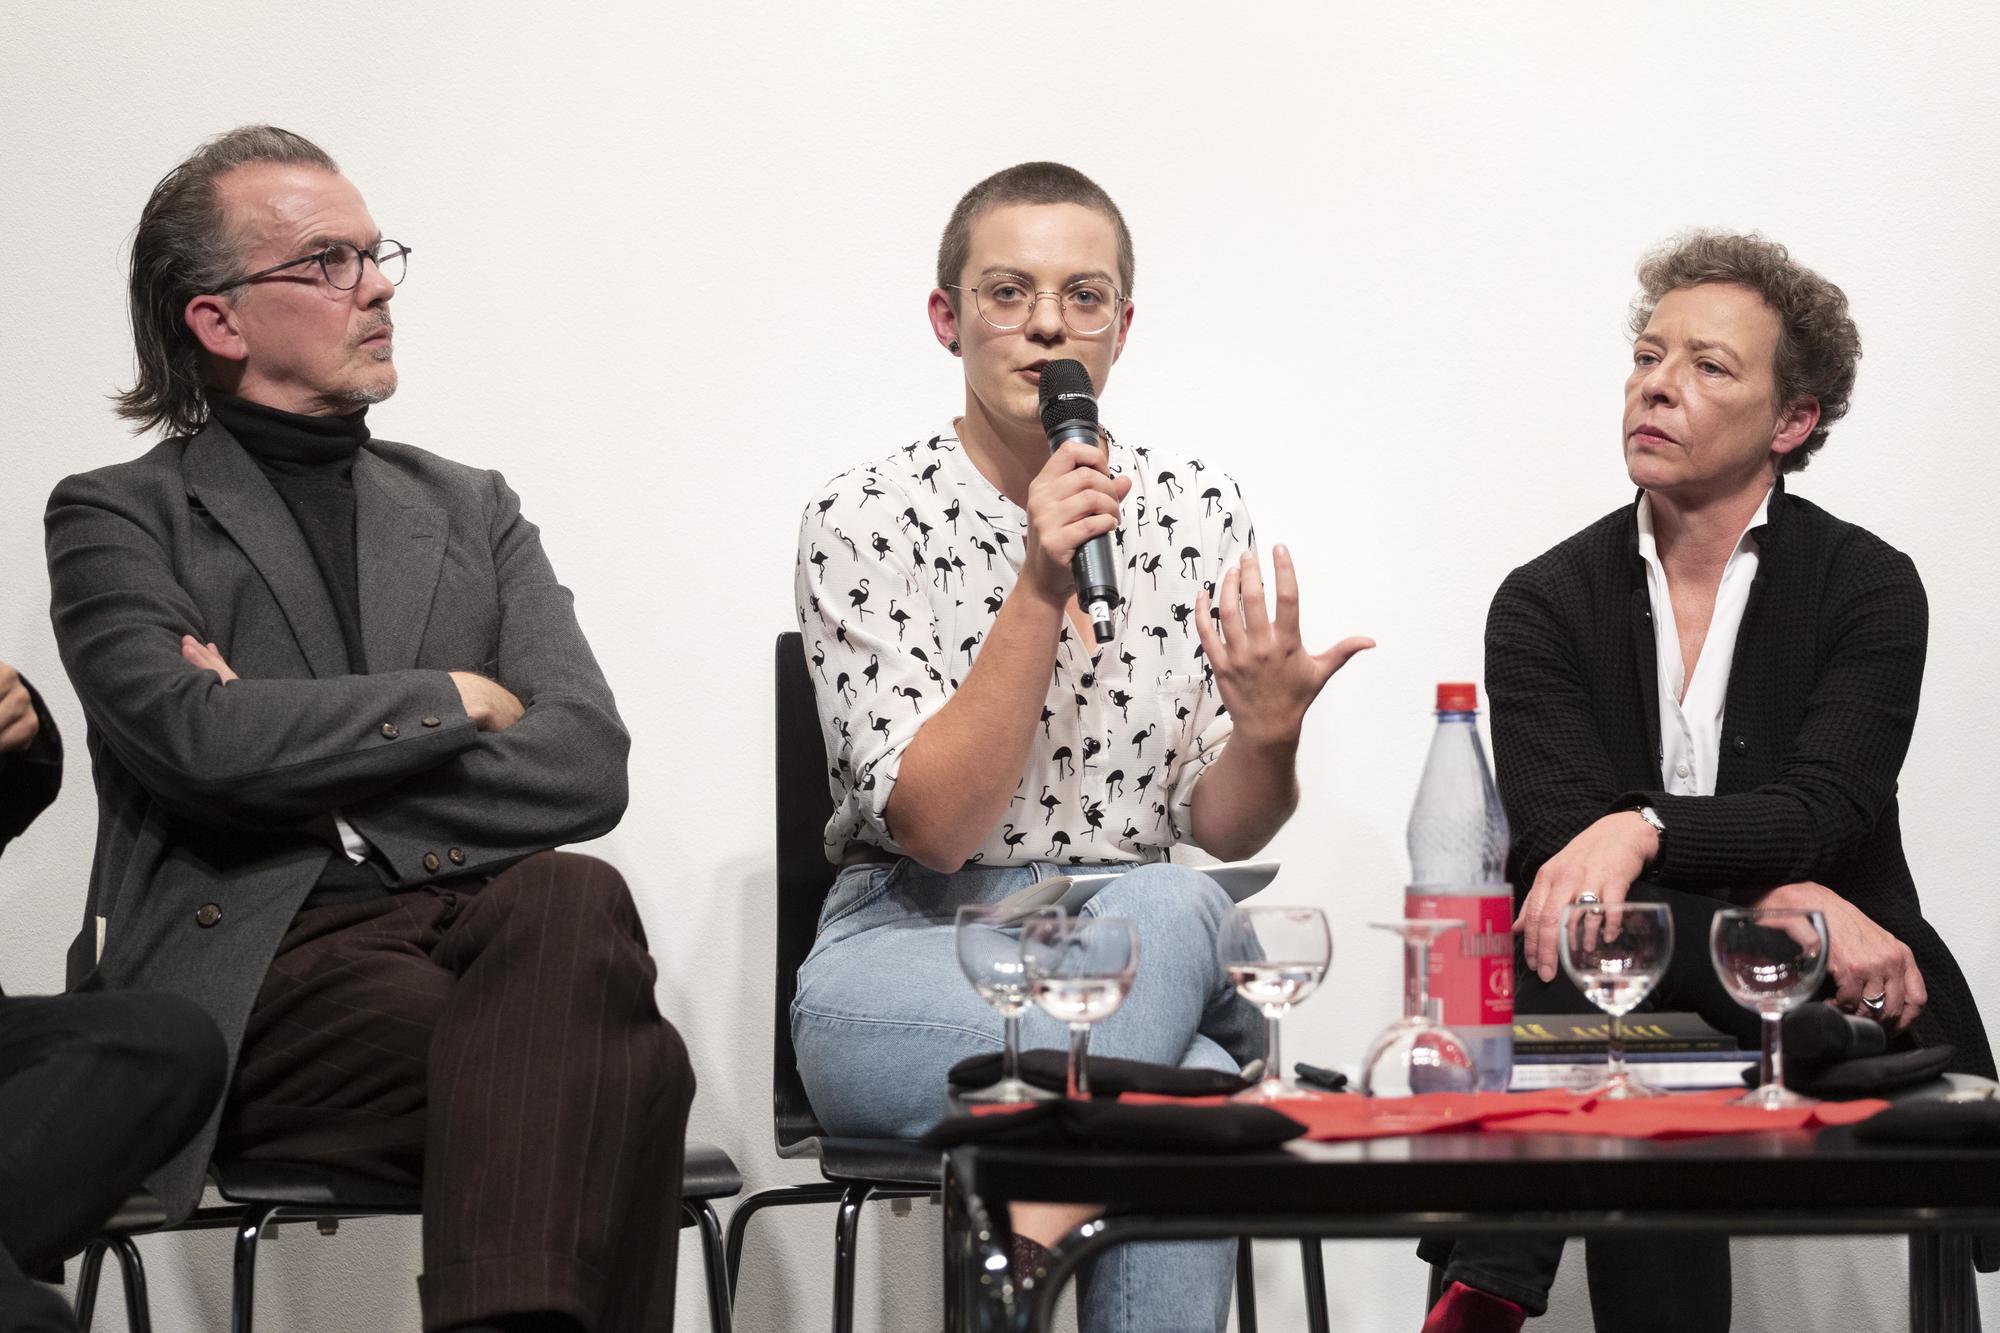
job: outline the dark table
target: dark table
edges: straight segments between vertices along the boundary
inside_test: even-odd
[[[947,1153],[944,1180],[947,1328],[989,1332],[1048,1329],[1058,1295],[1081,1262],[1111,1246],[1139,1240],[1237,1237],[1314,1239],[1414,1237],[1476,1228],[1588,1235],[1601,1232],[1686,1230],[1771,1235],[1906,1234],[1910,1237],[1910,1317],[1914,1333],[1976,1333],[1979,1323],[1972,1273],[1972,1232],[2000,1230],[2000,1149],[1859,1143],[1849,1127],[1664,1141],[1561,1135],[1464,1132],[1338,1143],[1294,1143],[1275,1151],[1209,1156],[974,1145]],[[1108,1215],[1079,1229],[1051,1251],[1047,1280],[1021,1292],[1006,1277],[1007,1205],[1023,1201],[1114,1204]],[[1325,1328],[1324,1305],[1315,1302],[1313,1327]]]

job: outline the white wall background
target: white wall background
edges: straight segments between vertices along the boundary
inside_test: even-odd
[[[0,864],[0,977],[15,992],[54,989],[83,893],[94,815],[79,714],[50,643],[39,513],[59,477],[137,453],[104,400],[131,371],[122,299],[123,247],[151,182],[209,133],[263,119],[308,133],[341,160],[384,228],[416,249],[397,307],[403,392],[372,415],[378,432],[506,471],[542,529],[634,731],[633,800],[623,826],[596,848],[629,875],[661,965],[660,1004],[686,1035],[703,1082],[690,1131],[732,1150],[755,1187],[811,1176],[769,1152],[770,800],[768,641],[789,623],[793,529],[806,495],[829,474],[938,428],[962,401],[957,372],[922,318],[937,231],[961,190],[1001,165],[1051,155],[1088,170],[1122,203],[1138,240],[1137,326],[1106,403],[1124,439],[1203,454],[1241,479],[1266,541],[1287,540],[1302,566],[1310,639],[1372,632],[1383,645],[1340,675],[1309,719],[1303,812],[1279,838],[1283,896],[1327,907],[1338,938],[1334,982],[1289,1022],[1292,1054],[1347,1062],[1396,1005],[1396,949],[1364,923],[1397,910],[1403,821],[1427,741],[1429,684],[1478,674],[1485,602],[1504,572],[1629,497],[1617,456],[1623,313],[1640,251],[1691,223],[1763,229],[1846,287],[1868,348],[1854,410],[1796,489],[1911,552],[1928,581],[1934,618],[1924,713],[1904,775],[1906,837],[1930,915],[1996,1010],[2000,900],[1991,891],[1995,528],[1991,516],[1995,296],[2000,293],[2000,18],[1969,6],[932,4],[903,0],[849,6],[433,3],[384,8],[184,1],[0,7],[0,651],[44,687],[76,756],[62,801]],[[266,1255],[263,1329],[415,1330],[416,1227],[378,1221],[326,1241],[294,1232]],[[1737,1327],[1894,1328],[1903,1316],[1900,1242],[1738,1242]],[[759,1219],[740,1307],[746,1331],[824,1327],[831,1216],[802,1209]],[[936,1211],[870,1213],[862,1249],[863,1329],[936,1327]],[[1331,1250],[1337,1327],[1414,1329],[1425,1274],[1401,1241]],[[227,1317],[226,1237],[148,1241],[158,1328],[220,1328]],[[1274,1245],[1259,1264],[1267,1328],[1302,1325],[1295,1256]],[[1588,1328],[1580,1262],[1572,1255],[1548,1329]],[[684,1262],[681,1326],[701,1327],[697,1269]]]

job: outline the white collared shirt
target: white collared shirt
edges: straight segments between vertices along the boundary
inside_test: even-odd
[[[1769,491],[1746,527],[1727,562],[1716,595],[1709,627],[1691,680],[1686,680],[1672,600],[1655,539],[1648,495],[1642,495],[1637,507],[1638,549],[1646,565],[1649,598],[1654,620],[1660,728],[1659,749],[1664,790],[1671,795],[1713,796],[1715,792],[1727,692],[1737,637],[1759,566],[1759,548],[1750,532],[1768,521]]]

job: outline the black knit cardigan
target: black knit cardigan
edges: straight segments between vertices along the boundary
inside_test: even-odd
[[[1592,822],[1610,812],[1650,803],[1667,827],[1651,876],[1666,885],[1727,900],[1793,881],[1814,880],[1836,891],[1909,946],[1925,979],[1930,1002],[1915,1031],[1919,1042],[1955,1044],[1958,1069],[1993,1076],[1994,1062],[1970,988],[1947,947],[1923,917],[1900,837],[1896,783],[1916,719],[1926,651],[1929,607],[1912,560],[1867,531],[1785,492],[1781,481],[1771,495],[1767,523],[1754,530],[1761,555],[1732,660],[1714,797],[1671,796],[1661,790],[1655,633],[1633,503],[1611,513],[1510,574],[1492,600],[1486,631],[1486,664],[1498,784],[1513,830],[1510,880],[1523,897],[1542,864]]]

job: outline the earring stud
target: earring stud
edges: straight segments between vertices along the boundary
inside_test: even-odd
[[[957,339],[953,339],[948,344],[948,350],[955,355],[959,354],[960,350],[960,344]]]

